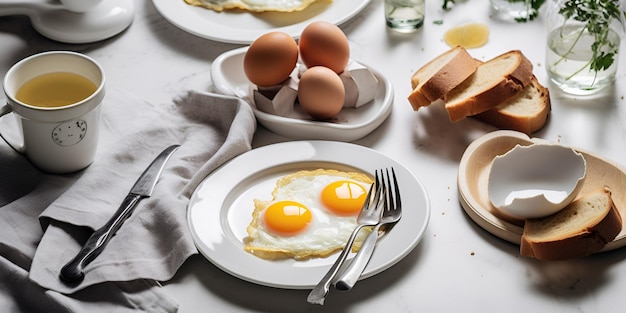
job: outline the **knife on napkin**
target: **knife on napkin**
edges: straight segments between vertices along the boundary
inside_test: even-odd
[[[179,145],[172,145],[160,153],[152,162],[141,175],[135,183],[113,216],[105,225],[98,229],[91,235],[77,255],[62,268],[60,274],[60,278],[64,281],[72,283],[81,281],[84,277],[84,268],[96,257],[100,254],[108,242],[129,216],[131,215],[139,201],[146,197],[150,197],[166,163],[174,152],[178,149]]]

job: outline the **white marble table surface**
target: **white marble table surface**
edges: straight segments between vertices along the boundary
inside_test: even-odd
[[[545,33],[542,19],[527,24],[505,23],[491,19],[488,0],[456,1],[460,4],[448,13],[439,9],[443,1],[427,0],[427,16],[423,28],[414,34],[400,35],[389,32],[384,25],[382,0],[373,0],[361,14],[341,26],[350,41],[352,57],[374,67],[391,80],[396,95],[392,114],[378,129],[355,143],[375,149],[402,163],[422,180],[430,197],[432,212],[426,235],[416,249],[397,264],[380,274],[362,281],[349,293],[332,292],[324,306],[309,305],[306,301],[308,290],[283,290],[248,283],[223,272],[199,255],[188,260],[172,280],[164,283],[166,291],[180,303],[180,312],[426,312],[618,312],[626,306],[626,250],[622,249],[577,260],[558,262],[540,262],[520,257],[518,247],[493,236],[475,224],[464,212],[458,201],[456,182],[459,161],[469,142],[495,129],[471,118],[451,124],[444,110],[436,105],[414,113],[406,99],[410,91],[410,75],[423,64],[448,48],[441,38],[446,29],[461,22],[478,21],[490,24],[491,36],[488,45],[470,51],[475,57],[485,60],[512,49],[521,49],[532,62],[539,81],[548,84],[544,65]],[[191,89],[213,91],[210,74],[211,62],[221,53],[241,46],[212,41],[189,34],[167,22],[158,12],[150,0],[136,1],[136,17],[129,29],[115,38],[92,44],[70,45],[51,41],[34,32],[27,17],[13,16],[0,18],[0,75],[21,58],[43,50],[76,50],[90,55],[103,65],[111,89],[123,90],[155,104],[168,102],[182,90]],[[620,67],[615,87],[592,100],[568,99],[551,87],[553,109],[548,125],[534,136],[591,151],[626,167],[626,53],[619,56]],[[253,142],[254,147],[290,140],[259,127]]]

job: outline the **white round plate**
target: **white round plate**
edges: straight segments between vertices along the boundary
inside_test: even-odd
[[[296,261],[292,259],[272,261],[259,258],[244,251],[243,240],[247,235],[246,228],[252,219],[253,199],[271,199],[271,193],[279,177],[300,170],[322,168],[361,172],[373,174],[376,169],[394,167],[399,182],[403,208],[403,217],[387,235],[381,238],[373,255],[361,278],[369,277],[385,270],[404,258],[417,245],[424,235],[430,216],[430,203],[423,184],[403,165],[374,150],[354,144],[324,141],[294,141],[274,144],[254,149],[235,158],[216,170],[202,182],[192,196],[188,209],[188,220],[193,238],[199,251],[211,262],[226,272],[247,281],[266,286],[290,289],[302,289],[313,288],[332,266],[339,253],[323,258],[315,258],[303,261]]]
[[[378,80],[378,84],[375,98],[370,102],[358,108],[351,108],[343,109],[335,118],[336,122],[316,121],[302,118],[278,116],[261,111],[256,108],[250,96],[250,90],[253,86],[246,76],[243,70],[243,59],[248,47],[243,47],[225,52],[216,58],[211,67],[211,78],[217,90],[221,93],[242,98],[252,106],[257,119],[263,126],[276,133],[293,139],[312,140],[354,141],[365,136],[381,125],[391,112],[393,106],[394,94],[391,82],[376,70],[366,65]],[[299,115],[298,111],[294,115]]]
[[[244,44],[248,44],[263,34],[270,31],[282,31],[297,39],[306,25],[312,22],[321,20],[340,25],[353,17],[361,11],[369,4],[370,0],[347,0],[319,1],[300,12],[281,13],[277,12],[252,13],[240,10],[218,12],[200,7],[188,5],[184,0],[153,0],[154,5],[163,17],[171,23],[185,31],[200,37],[222,42]]]

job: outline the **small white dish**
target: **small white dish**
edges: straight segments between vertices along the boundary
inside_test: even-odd
[[[256,117],[260,124],[276,133],[293,139],[308,140],[331,140],[348,142],[360,139],[374,130],[388,117],[392,110],[394,95],[392,86],[390,81],[377,71],[366,65],[375,75],[378,80],[378,84],[375,98],[369,103],[357,108],[345,108],[330,122],[310,120],[302,111],[294,110],[293,114],[286,117],[270,114],[257,109],[250,95],[251,84],[243,72],[243,59],[248,47],[243,47],[225,52],[216,58],[211,67],[211,78],[217,90],[221,93],[242,98],[252,106]]]
[[[506,153],[494,158],[489,177],[488,190],[490,201],[501,213],[516,218],[522,219],[543,217],[556,213],[565,207],[576,197],[582,186],[586,173],[586,161],[582,155],[570,148],[555,144],[535,144],[531,145],[518,145]]]

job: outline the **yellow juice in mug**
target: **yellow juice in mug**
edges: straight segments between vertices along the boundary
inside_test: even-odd
[[[40,170],[51,173],[71,173],[85,168],[93,162],[97,149],[100,125],[101,105],[105,95],[105,75],[102,68],[97,61],[84,54],[70,51],[48,51],[32,55],[17,62],[9,69],[4,77],[3,84],[6,103],[0,103],[0,118],[12,113],[18,122],[13,124],[22,136],[0,137],[17,152],[23,154]]]
[[[67,72],[53,72],[38,76],[24,83],[18,90],[15,96],[17,100],[30,105],[40,107],[60,107],[76,103],[85,99],[91,95],[97,90],[97,86],[90,80],[78,74]]]

